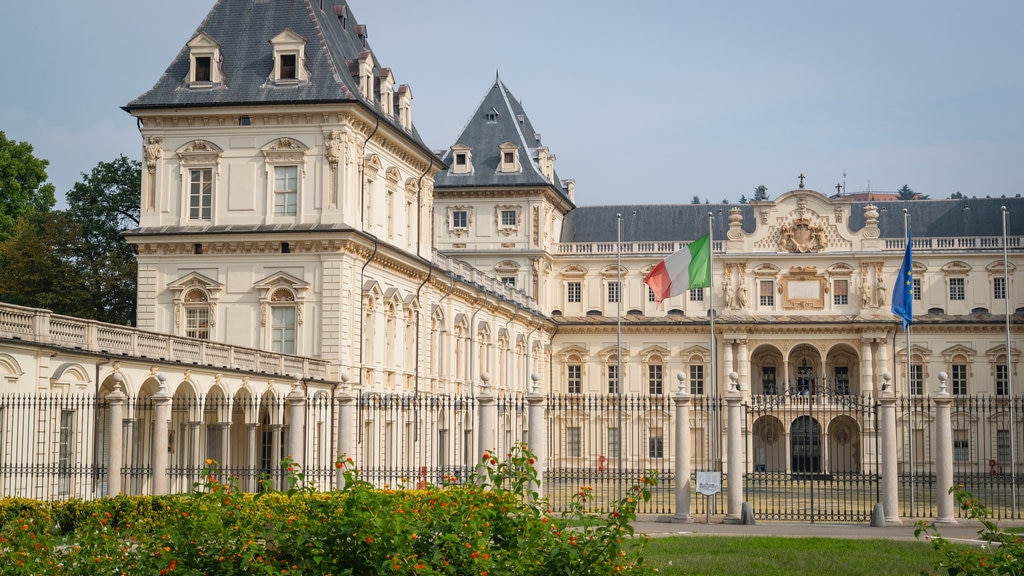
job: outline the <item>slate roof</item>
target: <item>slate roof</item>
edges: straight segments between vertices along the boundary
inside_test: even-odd
[[[633,241],[692,241],[707,233],[707,213],[713,212],[713,236],[722,240],[728,230],[728,214],[731,207],[740,206],[743,216],[743,231],[749,233],[754,232],[756,220],[753,207],[749,205],[716,204],[580,206],[565,215],[560,242],[615,242],[617,234],[615,214],[620,213],[623,218],[623,239]],[[1008,236],[1024,234],[1024,198],[988,198],[982,199],[870,202],[879,209],[880,238],[904,238],[903,208],[907,208],[911,216],[911,229],[915,237],[1001,236],[1002,232],[1002,214],[999,206],[1007,206],[1011,216],[1007,218]],[[865,223],[863,209],[869,202],[852,202],[848,225],[853,232],[862,229]]]
[[[540,133],[536,131],[520,102],[515,98],[500,79],[496,78],[494,83],[466,125],[455,143],[470,147],[472,170],[464,174],[453,174],[450,169],[439,174],[435,179],[435,188],[499,186],[530,186],[545,185],[554,186],[562,195],[567,197],[556,171],[553,182],[544,177],[537,162],[537,150],[543,146]],[[510,142],[519,146],[519,158],[522,169],[519,173],[499,173],[500,153],[499,145]],[[450,166],[454,163],[450,148],[441,155],[442,160]]]
[[[126,105],[124,110],[181,107],[361,102],[376,112],[382,119],[402,131],[397,119],[379,112],[379,102],[368,102],[361,97],[358,77],[351,74],[361,52],[368,51],[373,55],[366,40],[366,26],[358,24],[345,0],[218,0],[190,39],[203,32],[220,44],[223,82],[210,88],[190,88],[187,82],[190,64],[188,47],[184,46],[152,88]],[[310,80],[290,85],[277,85],[270,79],[273,69],[273,48],[269,40],[286,29],[305,39],[305,62]],[[374,54],[373,77],[378,78],[382,69]],[[412,136],[422,146],[423,142],[414,129]]]

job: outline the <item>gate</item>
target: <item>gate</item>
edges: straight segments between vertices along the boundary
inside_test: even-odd
[[[756,518],[767,520],[869,522],[873,507],[880,499],[879,489],[880,467],[877,406],[870,397],[817,391],[811,387],[791,394],[753,395],[745,407],[747,417],[746,430],[751,458],[745,478],[745,500],[751,504]]]

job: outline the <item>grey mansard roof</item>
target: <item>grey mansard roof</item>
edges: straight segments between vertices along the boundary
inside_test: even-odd
[[[753,233],[756,220],[753,206],[728,204],[682,204],[666,205],[579,206],[565,215],[560,242],[614,242],[617,236],[616,214],[622,214],[622,235],[624,241],[691,241],[707,233],[708,211],[713,214],[713,236],[722,240],[728,230],[728,216],[730,208],[738,206],[742,211],[744,232]],[[864,206],[871,203],[878,208],[880,236],[884,238],[904,238],[903,208],[908,209],[911,217],[911,229],[915,237],[1001,236],[1002,232],[1001,206],[1006,206],[1010,213],[1007,232],[1010,236],[1024,234],[1024,198],[988,198],[955,200],[924,200],[852,203],[848,225],[851,230],[858,231],[864,227]]]
[[[454,144],[470,146],[472,170],[464,174],[454,174],[450,169],[439,174],[435,180],[435,188],[502,186],[533,186],[544,185],[553,186],[566,195],[556,172],[552,182],[543,176],[537,163],[537,150],[543,147],[540,134],[533,126],[523,108],[500,79],[497,78]],[[522,169],[519,173],[499,173],[500,153],[499,145],[510,141],[520,147],[519,158]],[[454,163],[450,149],[442,154],[441,159],[450,166]]]
[[[203,32],[220,44],[223,81],[210,88],[189,88],[188,81],[190,63],[189,48],[184,46],[152,88],[126,105],[125,110],[185,107],[361,102],[376,112],[381,118],[401,130],[401,126],[390,115],[380,114],[379,101],[369,102],[361,98],[358,75],[353,76],[353,66],[364,51],[372,52],[366,42],[366,27],[358,24],[345,0],[219,0],[189,39]],[[273,49],[270,40],[287,29],[305,40],[305,63],[309,76],[308,81],[287,85],[276,85],[271,79],[273,67]],[[374,55],[373,77],[378,78],[382,68]],[[422,140],[413,129],[413,138],[422,145]]]

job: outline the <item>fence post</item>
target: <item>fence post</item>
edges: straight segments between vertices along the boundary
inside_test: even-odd
[[[935,525],[957,526],[958,522],[955,517],[954,497],[949,491],[953,483],[953,465],[951,415],[951,404],[953,400],[946,387],[947,373],[941,372],[937,375],[940,382],[939,392],[932,397],[936,407],[936,424],[937,432],[935,442],[936,480],[936,499],[938,516],[935,521]]]
[[[341,374],[342,385],[337,397],[339,405],[338,418],[338,426],[339,436],[338,441],[339,457],[352,458],[358,467],[356,439],[354,433],[354,426],[356,410],[356,397],[349,388],[347,375]],[[346,487],[342,469],[337,469],[336,486],[338,490],[342,490]]]
[[[496,399],[489,386],[489,374],[485,373],[480,375],[481,380],[480,393],[478,397],[479,403],[479,426],[478,451],[490,451],[497,450],[495,425],[496,421]]]
[[[537,494],[538,498],[543,497],[543,477],[546,466],[546,459],[547,431],[545,425],[544,413],[546,408],[544,395],[538,391],[538,382],[541,376],[537,373],[532,373],[530,377],[532,381],[532,391],[527,395],[528,409],[528,423],[529,427],[527,448],[534,455],[535,461],[534,467],[539,480],[529,488]]]
[[[157,495],[164,495],[168,493],[168,422],[170,418],[172,397],[166,387],[166,375],[160,372],[157,376],[159,383],[158,391],[151,397],[154,407],[154,434],[152,442],[152,494]]]
[[[673,522],[689,523],[693,521],[690,511],[691,497],[691,463],[690,420],[689,413],[692,397],[685,391],[685,374],[681,371],[677,374],[678,386],[677,393],[672,397],[675,404],[675,432],[674,436],[675,448],[675,513],[673,517]]]
[[[727,499],[727,514],[724,521],[728,523],[737,523],[741,521],[743,494],[743,449],[742,426],[742,404],[743,397],[739,389],[737,372],[729,372],[730,383],[725,398],[727,405],[728,428],[727,439],[727,476],[728,480]]]
[[[112,377],[114,384],[114,390],[107,396],[110,406],[110,421],[108,445],[109,449],[107,467],[107,495],[112,497],[121,494],[121,471],[123,464],[123,425],[124,407],[126,400],[126,396],[123,391],[123,377],[119,372],[115,372]]]
[[[879,403],[879,419],[881,442],[881,495],[886,525],[902,525],[898,510],[898,487],[896,421],[896,405],[897,399],[891,383],[891,375],[886,371],[882,375],[883,385],[878,399]]]
[[[296,375],[296,379],[287,397],[289,412],[289,428],[287,454],[301,469],[304,465],[306,460],[305,449],[305,419],[306,397],[304,390],[301,384],[301,375]]]

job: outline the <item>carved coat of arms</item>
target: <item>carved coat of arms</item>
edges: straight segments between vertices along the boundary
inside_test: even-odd
[[[823,225],[813,225],[810,219],[804,216],[799,216],[790,224],[783,224],[780,230],[780,238],[778,247],[780,251],[800,253],[818,252],[825,248],[827,244]]]

